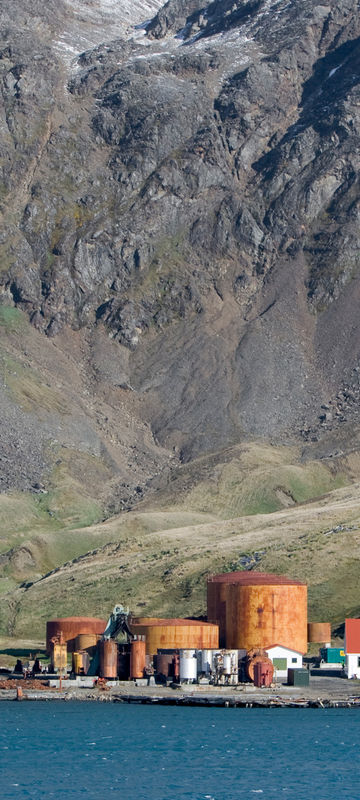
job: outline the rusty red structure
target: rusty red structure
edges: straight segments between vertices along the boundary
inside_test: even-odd
[[[130,679],[136,679],[144,677],[144,673],[146,662],[146,647],[145,636],[139,635],[132,640],[130,646]]]
[[[158,651],[157,655],[154,656],[154,663],[156,675],[160,678],[166,680],[170,678],[174,681],[179,681],[180,659],[179,652],[174,650],[169,650],[167,651]]]
[[[258,688],[271,686],[273,678],[274,668],[272,662],[268,659],[266,659],[261,661],[257,661],[254,665],[254,685]]]
[[[112,639],[107,639],[105,640],[101,640],[98,645],[99,649],[100,677],[104,678],[113,679],[117,678],[118,674],[118,645],[116,641]]]

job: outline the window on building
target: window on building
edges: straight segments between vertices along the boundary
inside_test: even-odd
[[[292,663],[297,663],[297,658],[296,657],[292,657]]]
[[[360,657],[358,657],[357,662],[357,666],[360,667]]]

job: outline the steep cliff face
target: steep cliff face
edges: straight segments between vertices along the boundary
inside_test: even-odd
[[[4,302],[24,310],[41,337],[52,337],[66,355],[68,329],[101,342],[101,357],[92,373],[92,393],[105,386],[101,363],[107,363],[105,383],[109,394],[121,388],[125,412],[134,415],[134,448],[138,446],[137,433],[145,422],[154,438],[144,458],[148,480],[158,446],[185,460],[255,435],[281,441],[317,439],[324,431],[338,432],[348,423],[358,422],[360,333],[358,320],[359,278],[359,94],[360,25],[357,0],[321,4],[312,0],[260,0],[202,3],[197,0],[170,0],[143,29],[128,27],[153,15],[160,3],[134,4],[137,19],[122,15],[117,3],[115,19],[109,20],[106,3],[101,4],[103,27],[96,25],[87,4],[48,3],[41,21],[34,0],[28,17],[15,1],[7,17],[0,54],[3,101],[1,134],[1,243],[0,282]],[[94,348],[89,348],[84,368],[93,369]]]

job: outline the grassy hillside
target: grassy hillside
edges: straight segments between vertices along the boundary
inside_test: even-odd
[[[309,584],[309,617],[339,623],[349,614],[360,614],[360,593],[358,587],[360,560],[360,502],[359,483],[349,483],[357,468],[357,456],[343,457],[336,467],[320,462],[289,464],[296,451],[287,452],[285,448],[267,448],[254,444],[243,449],[243,459],[232,451],[230,462],[207,466],[212,476],[212,493],[209,475],[194,474],[192,484],[189,478],[190,467],[183,468],[188,484],[183,493],[168,489],[157,492],[136,510],[84,527],[76,527],[71,506],[67,517],[49,516],[45,500],[24,495],[0,497],[0,516],[13,520],[3,541],[0,590],[2,594],[0,632],[21,638],[34,637],[41,640],[44,636],[46,618],[74,614],[107,615],[116,602],[124,602],[136,613],[165,615],[200,615],[206,612],[205,580],[209,572],[241,569],[249,565],[264,571],[273,571],[306,580]],[[292,505],[270,513],[234,514],[233,510],[257,495],[260,509],[264,504],[259,474],[267,497],[274,497],[281,486],[278,502],[286,496],[295,474],[298,485],[311,487],[310,474],[314,475],[313,492],[347,481],[348,485],[331,491],[315,500],[296,504],[293,494]],[[241,476],[247,487],[246,495]]]

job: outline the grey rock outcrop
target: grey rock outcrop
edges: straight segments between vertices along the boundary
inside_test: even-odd
[[[357,1],[265,0],[201,3],[196,0],[169,0],[147,27],[146,44],[135,35],[88,48],[69,69],[55,43],[62,25],[60,5],[48,6],[46,25],[33,21],[25,38],[17,32],[25,22],[21,5],[14,2],[1,47],[3,122],[1,131],[2,181],[1,287],[44,334],[55,336],[68,327],[76,329],[104,326],[113,341],[129,350],[126,384],[130,385],[157,442],[187,459],[251,435],[289,440],[307,430],[316,438],[326,426],[336,427],[337,413],[321,418],[321,405],[333,403],[344,385],[351,390],[360,344],[358,316],[359,183],[359,91],[360,26]],[[351,419],[357,418],[355,400],[346,411]]]

